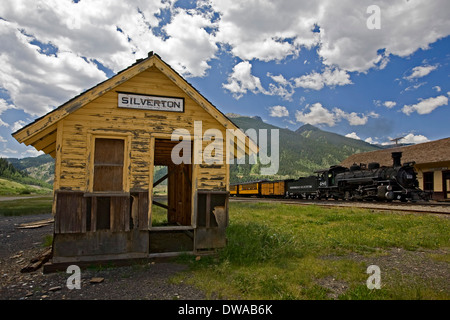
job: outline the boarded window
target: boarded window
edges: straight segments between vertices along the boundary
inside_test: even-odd
[[[425,191],[433,191],[434,189],[434,173],[432,172],[425,172],[424,174],[423,172],[424,190]]]
[[[95,141],[94,168],[94,176],[93,191],[123,191],[124,148],[124,140],[120,139],[111,139],[97,138]]]

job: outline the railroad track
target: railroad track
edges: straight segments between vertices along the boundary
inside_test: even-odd
[[[439,203],[435,202],[419,203],[400,203],[395,202],[387,203],[360,201],[347,201],[325,200],[310,200],[288,199],[266,198],[246,197],[248,198],[238,197],[230,197],[230,201],[235,202],[260,202],[267,203],[276,202],[295,205],[315,205],[325,207],[348,207],[377,210],[382,211],[393,211],[415,213],[424,213],[441,214],[450,215],[450,203]]]

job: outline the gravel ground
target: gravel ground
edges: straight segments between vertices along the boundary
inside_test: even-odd
[[[35,229],[17,229],[19,224],[51,218],[51,215],[34,215],[32,216],[0,217],[0,300],[111,300],[138,300],[145,299],[156,300],[191,299],[200,300],[205,299],[204,293],[193,287],[182,283],[173,283],[169,280],[177,274],[186,270],[187,266],[164,260],[156,260],[143,264],[103,269],[99,268],[81,270],[81,289],[68,289],[66,283],[71,274],[62,272],[47,274],[42,274],[42,268],[34,272],[26,273],[20,273],[21,269],[28,264],[31,259],[38,256],[46,250],[43,246],[44,237],[52,234],[53,224]],[[103,278],[102,283],[91,283],[92,278]]]
[[[159,300],[206,300],[205,294],[198,289],[182,282],[174,283],[171,278],[187,270],[187,266],[168,260],[149,260],[148,263],[122,267],[89,269],[81,271],[81,289],[68,290],[66,283],[71,274],[63,272],[47,274],[42,274],[42,268],[34,272],[24,273],[19,272],[33,258],[38,256],[46,250],[43,246],[44,238],[52,233],[54,224],[34,229],[17,229],[18,224],[47,219],[52,215],[35,215],[31,216],[5,217],[0,216],[0,300]],[[405,275],[404,283],[411,281],[410,276],[423,281],[435,283],[434,289],[450,294],[450,283],[449,279],[450,265],[447,261],[437,261],[429,256],[448,254],[448,248],[436,250],[410,251],[398,248],[393,248],[383,254],[375,257],[367,257],[353,253],[349,255],[339,256],[330,255],[320,258],[325,259],[348,259],[362,262],[367,265],[374,264],[381,268],[383,283],[389,283],[390,279],[397,274]],[[330,290],[329,299],[335,299],[348,289],[348,284],[333,277],[318,279],[318,284]],[[102,283],[91,283],[92,278],[103,278]],[[188,277],[189,273],[185,273],[182,278]]]

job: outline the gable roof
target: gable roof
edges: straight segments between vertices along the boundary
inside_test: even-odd
[[[11,134],[20,143],[24,143],[27,145],[33,145],[37,150],[41,150],[55,157],[57,123],[64,118],[75,111],[130,79],[140,73],[154,66],[165,75],[225,128],[235,130],[238,139],[245,142],[245,153],[249,154],[257,152],[258,148],[256,144],[238,127],[182,77],[156,54],[149,52],[147,59],[139,59],[131,66],[119,72],[114,76],[100,83],[68,101],[50,112],[24,127]]]
[[[382,166],[391,166],[393,162],[391,154],[394,152],[402,152],[402,156],[401,163],[405,163],[414,161],[417,165],[431,163],[450,161],[450,137],[438,140],[409,146],[405,146],[374,151],[356,154],[350,156],[340,163],[342,166],[349,167],[356,162],[358,164],[363,163],[367,164],[371,162],[378,162]]]

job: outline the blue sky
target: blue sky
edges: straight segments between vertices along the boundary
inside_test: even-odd
[[[226,0],[179,1],[141,0],[113,2],[101,0],[93,1],[47,0],[43,1],[17,0],[2,3],[0,7],[0,142],[0,157],[25,157],[39,154],[33,148],[21,145],[12,138],[11,133],[142,58],[150,51],[156,52],[209,100],[224,113],[236,113],[249,116],[259,116],[266,122],[293,130],[306,123],[334,132],[373,143],[390,143],[391,138],[404,137],[403,142],[418,143],[449,137],[450,57],[450,3],[445,0],[424,1],[412,0],[275,1],[263,0],[240,1]],[[367,10],[374,4],[379,11]]]

